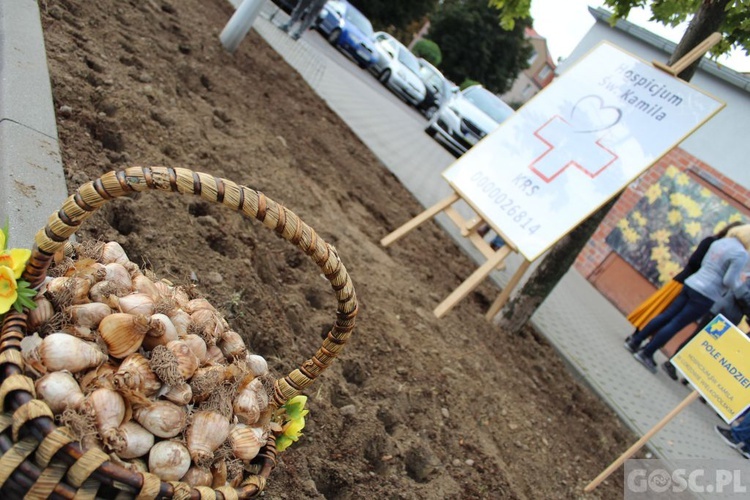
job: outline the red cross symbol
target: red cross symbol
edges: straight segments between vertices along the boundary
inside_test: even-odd
[[[570,166],[574,166],[588,176],[594,178],[616,161],[618,156],[601,144],[598,140],[594,141],[592,135],[588,133],[576,133],[572,125],[561,117],[556,115],[534,132],[534,135],[547,145],[548,149],[531,163],[529,168],[548,184]]]

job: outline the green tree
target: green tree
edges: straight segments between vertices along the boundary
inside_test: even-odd
[[[650,5],[653,19],[672,26],[690,18],[689,26],[668,62],[673,64],[700,43],[712,32],[719,31],[724,35],[724,42],[714,49],[714,54],[725,52],[731,47],[743,47],[746,53],[750,50],[750,0],[618,0],[605,0],[606,5],[614,9],[613,22],[627,15],[631,8]],[[518,333],[567,271],[606,215],[619,198],[618,194],[561,240],[550,250],[534,271],[518,294],[506,304],[497,319],[499,325],[509,333]],[[491,4],[502,7],[506,13],[523,18],[528,15],[531,0],[490,0]],[[688,82],[692,77],[697,67],[697,62],[678,75]],[[503,23],[508,24],[508,18]]]
[[[411,0],[407,1],[399,0],[351,0],[351,3],[361,11],[372,23],[376,30],[386,30],[391,32],[404,31],[415,21],[424,19],[438,5],[438,0]]]
[[[426,39],[421,39],[414,44],[412,51],[415,55],[424,59],[431,63],[434,66],[440,66],[442,59],[442,53],[439,46],[433,41]]]
[[[487,0],[445,0],[431,18],[429,38],[439,45],[443,53],[443,62],[441,68],[449,79],[459,82],[469,79],[480,81],[487,88],[496,93],[502,93],[509,89],[519,72],[528,66],[528,60],[532,49],[524,35],[524,28],[530,24],[530,18],[517,19],[511,31],[504,29],[500,22],[502,12],[496,8],[489,6]]]

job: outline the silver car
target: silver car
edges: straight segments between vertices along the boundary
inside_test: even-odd
[[[384,85],[411,104],[416,106],[425,99],[426,91],[425,85],[419,75],[420,67],[417,59],[404,45],[387,33],[383,32],[375,32],[374,37],[376,51],[378,56],[369,69]]]
[[[460,91],[455,87],[452,95],[431,118],[425,130],[427,134],[441,140],[455,153],[461,155],[492,131],[513,114],[514,110],[497,96],[480,85],[475,85]]]

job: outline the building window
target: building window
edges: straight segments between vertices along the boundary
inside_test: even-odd
[[[534,92],[534,88],[531,84],[527,84],[523,90],[522,93],[522,97],[525,101],[526,100],[532,96]]]
[[[536,58],[538,54],[536,50],[532,48],[532,52],[527,61],[529,66],[531,66]]]
[[[546,64],[544,66],[539,73],[539,79],[542,80],[546,79],[548,77],[552,70],[550,66]]]

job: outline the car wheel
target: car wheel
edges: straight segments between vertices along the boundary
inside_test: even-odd
[[[434,115],[437,112],[438,108],[436,105],[432,105],[424,111],[424,114],[427,119],[431,119]]]
[[[335,29],[328,35],[328,40],[331,44],[335,46],[337,43],[341,35],[341,30],[339,29]]]
[[[391,73],[390,69],[385,69],[379,76],[379,81],[383,84],[387,84],[389,80]]]
[[[426,134],[434,139],[438,131],[431,125],[428,125],[425,129]]]

